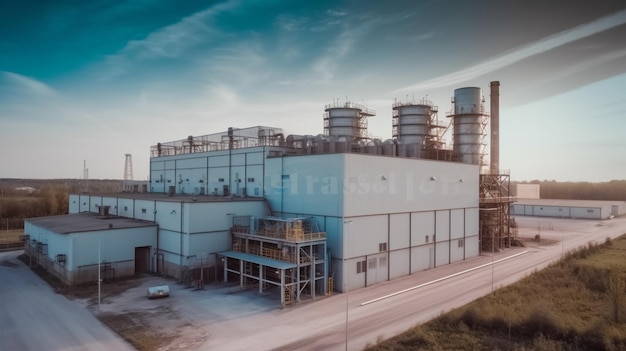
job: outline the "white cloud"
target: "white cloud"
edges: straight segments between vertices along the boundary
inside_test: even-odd
[[[366,24],[362,24],[362,25],[344,30],[339,34],[326,50],[324,54],[315,61],[313,65],[313,71],[320,76],[319,77],[318,81],[322,83],[327,83],[333,80],[336,71],[340,64],[342,59],[348,55],[355,45],[369,30],[370,26]]]
[[[0,71],[0,75],[6,83],[1,85],[10,92],[21,94],[41,96],[53,96],[57,93],[47,85],[37,80],[16,73],[4,71]]]
[[[549,36],[538,41],[521,47],[479,64],[453,73],[431,79],[409,86],[398,89],[391,93],[414,90],[434,89],[458,84],[508,66],[527,58],[553,49],[564,45],[599,33],[624,24],[626,23],[626,9],[559,33]]]
[[[180,57],[199,44],[210,40],[220,33],[208,24],[210,19],[222,13],[236,8],[239,4],[239,0],[232,0],[211,7],[188,16],[175,23],[151,33],[143,40],[130,40],[120,52],[107,58],[104,64],[105,68],[104,80],[126,73],[136,62],[162,58],[175,58]]]

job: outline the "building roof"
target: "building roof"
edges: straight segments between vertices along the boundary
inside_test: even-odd
[[[81,232],[99,231],[134,228],[157,226],[154,222],[146,221],[114,216],[102,216],[92,213],[79,213],[66,215],[42,217],[26,219],[26,222],[59,234],[67,234]]]
[[[586,200],[555,199],[521,199],[521,198],[517,200],[516,204],[521,205],[536,205],[547,206],[570,207],[596,207],[594,208],[616,205],[624,205],[624,202],[620,201]]]
[[[260,197],[248,197],[226,196],[202,195],[176,194],[170,195],[163,193],[135,193],[122,192],[118,193],[105,193],[99,194],[95,193],[83,194],[71,194],[74,195],[78,195],[106,197],[114,198],[142,200],[161,201],[182,203],[205,202],[212,202],[259,201],[264,201],[264,198]]]

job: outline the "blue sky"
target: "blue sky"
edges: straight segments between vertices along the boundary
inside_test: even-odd
[[[626,119],[626,3],[604,0],[574,5],[572,1],[499,1],[495,0],[455,1],[212,1],[137,0],[65,1],[0,2],[0,177],[41,178],[79,178],[86,159],[91,178],[123,178],[124,153],[132,153],[135,179],[147,178],[150,146],[158,143],[223,131],[230,127],[277,126],[292,134],[318,134],[323,132],[323,107],[337,98],[365,104],[378,112],[369,122],[370,135],[384,139],[391,138],[392,100],[426,97],[439,107],[439,118],[444,121],[455,88],[481,86],[488,101],[488,83],[493,80],[501,80],[501,168],[510,169],[514,180],[551,179],[566,181],[601,181],[626,178]]]

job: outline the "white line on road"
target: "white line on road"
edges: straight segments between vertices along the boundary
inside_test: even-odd
[[[387,295],[371,300],[361,303],[360,306],[364,306],[373,303],[389,298],[423,287],[463,274],[482,268],[493,265],[493,264],[507,260],[530,252],[527,250],[522,252],[485,264],[475,267],[447,276],[425,283],[412,287],[396,292]]]

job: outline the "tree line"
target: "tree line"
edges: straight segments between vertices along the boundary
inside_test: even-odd
[[[31,218],[67,214],[69,210],[69,194],[76,194],[83,193],[86,188],[91,193],[109,193],[121,191],[122,182],[115,180],[94,180],[89,182],[89,188],[87,188],[82,180],[36,180],[26,181],[1,179],[0,184],[0,230],[23,229],[24,219]]]

